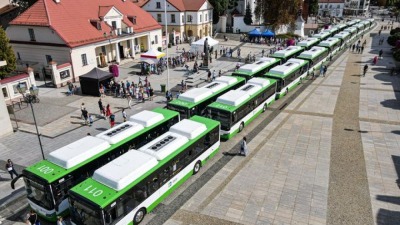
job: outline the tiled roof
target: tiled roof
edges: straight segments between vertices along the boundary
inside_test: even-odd
[[[200,9],[202,5],[207,1],[205,0],[168,0],[166,1],[180,11],[196,11]],[[134,3],[140,7],[144,6],[150,0],[133,0]]]
[[[185,4],[185,9],[188,11],[198,11],[203,5],[206,1],[207,0],[183,0],[184,6]]]
[[[49,26],[65,41],[68,46],[73,47],[79,46],[104,40],[103,32],[109,34],[112,28],[103,21],[101,23],[101,30],[99,30],[89,22],[100,17],[98,15],[107,15],[107,9],[115,8],[124,15],[123,22],[128,26],[133,27],[134,32],[139,33],[162,28],[151,15],[130,1],[114,0],[85,0],[84,4],[79,0],[61,0],[58,4],[51,0],[38,0],[35,4],[15,19],[9,24],[14,25]],[[136,25],[127,19],[127,15],[136,16]]]
[[[0,84],[4,84],[20,80],[25,78],[29,76],[28,74],[24,73],[25,74],[21,74],[10,77],[5,78],[1,80],[0,79]]]

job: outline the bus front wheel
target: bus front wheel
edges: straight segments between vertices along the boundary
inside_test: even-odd
[[[239,127],[239,132],[241,132],[242,131],[244,127],[244,123],[242,122]]]
[[[201,162],[199,161],[198,160],[194,166],[193,173],[194,174],[198,173],[201,167]]]
[[[145,208],[140,208],[142,209],[139,209],[136,213],[134,217],[134,224],[139,224],[144,218],[146,214],[146,212]]]

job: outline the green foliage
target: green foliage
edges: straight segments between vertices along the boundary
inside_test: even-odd
[[[247,25],[251,25],[253,23],[252,18],[252,14],[251,10],[250,5],[248,2],[246,6],[246,11],[245,15],[243,19],[245,24]]]
[[[393,35],[400,32],[400,27],[396,27],[398,28],[395,28],[390,31],[390,35]]]
[[[393,52],[393,56],[396,61],[400,61],[400,49],[398,49]]]
[[[0,78],[2,79],[8,75],[13,71],[16,69],[16,58],[13,50],[11,45],[9,44],[9,40],[6,35],[5,31],[0,27],[0,61],[6,60],[7,64],[8,65],[0,67]]]
[[[239,0],[209,0],[210,3],[213,7],[213,22],[214,24],[218,23],[219,19],[219,16],[226,14],[227,10],[235,8],[238,4],[237,1]]]
[[[396,33],[396,34],[389,36],[387,41],[389,45],[394,46],[396,45],[397,40],[400,40],[400,33]]]
[[[265,22],[272,27],[273,31],[274,30],[281,25],[291,24],[296,20],[299,10],[302,5],[303,1],[301,0],[284,0],[286,1],[278,0],[256,0],[258,6],[262,7],[262,15]]]
[[[318,0],[309,0],[308,11],[309,14],[317,15],[318,13],[319,6],[318,4]]]

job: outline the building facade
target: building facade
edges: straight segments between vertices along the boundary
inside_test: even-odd
[[[362,15],[366,13],[369,9],[370,5],[370,0],[345,0],[345,14],[348,15]]]
[[[319,0],[318,5],[319,6],[318,15],[324,17],[343,17],[344,9],[344,0]]]
[[[35,4],[11,22],[6,31],[18,61],[19,70],[29,67],[34,68],[35,78],[47,81],[58,87],[69,81],[78,81],[79,77],[96,67],[106,67],[113,63],[120,63],[122,59],[130,59],[151,48],[157,48],[162,46],[161,40],[162,38],[161,27],[151,15],[130,1],[124,0],[87,0],[84,5],[80,0],[38,0]]]
[[[163,26],[163,36],[165,36],[165,25],[167,20],[169,42],[177,43],[191,37],[200,38],[212,35],[213,16],[212,18],[213,9],[212,5],[206,0],[168,0],[164,1],[160,0],[146,0],[142,1],[136,1],[136,4],[146,11],[149,12],[158,23]],[[167,17],[165,19],[165,7],[166,5]]]

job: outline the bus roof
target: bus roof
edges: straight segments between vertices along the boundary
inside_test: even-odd
[[[164,118],[163,114],[147,110],[144,110],[140,112],[131,116],[129,120],[133,122],[137,123],[145,127],[148,127],[153,125],[163,120]]]
[[[285,58],[303,49],[302,47],[298,46],[290,46],[285,49],[277,51],[272,55],[273,57],[284,58]]]
[[[95,171],[92,177],[94,180],[111,188],[117,191],[121,190],[137,179],[143,175],[152,168],[156,166],[158,162],[157,159],[152,156],[145,153],[139,151],[131,150],[100,168]]]
[[[339,29],[341,29],[347,26],[346,24],[341,23],[334,26],[337,27]]]
[[[110,147],[110,145],[107,141],[100,138],[95,137],[91,136],[86,136],[86,137],[60,148],[50,153],[47,158],[49,161],[65,169],[69,169],[77,165],[99,153],[100,153]]]
[[[78,168],[88,161],[93,157],[97,157],[113,149],[113,146],[106,141],[96,137],[88,136],[80,140],[76,141],[74,146],[77,150],[70,151],[68,147],[73,143],[57,150],[65,149],[57,153],[50,153],[46,160],[42,160],[24,169],[42,178],[48,182],[51,183],[60,179],[72,171]],[[84,141],[89,139],[90,140],[94,140],[90,138],[93,138],[99,142],[103,141],[103,142],[109,146],[101,151],[93,151],[85,147],[92,141]],[[176,116],[180,116],[178,112],[166,109],[160,108],[155,108],[150,111],[155,112],[162,114],[165,120],[170,119]],[[44,167],[47,167],[53,172],[49,173],[44,173],[39,169]],[[76,159],[78,154],[85,154],[85,160],[80,159]],[[132,134],[129,136],[141,134],[145,130],[142,130],[135,134]],[[68,158],[68,155],[73,155],[75,158]],[[76,155],[70,152],[77,152]],[[62,152],[65,150],[66,152],[65,154]],[[64,167],[68,165],[68,169]],[[78,161],[82,161],[81,162],[77,164]],[[95,144],[96,142],[91,143]],[[73,166],[71,165],[76,164]]]
[[[193,139],[198,136],[202,133],[207,130],[206,126],[204,124],[190,120],[186,119],[184,119],[178,123],[174,125],[170,128],[170,131],[173,132],[177,133],[189,139]]]
[[[338,28],[334,26],[328,29],[323,30],[323,32],[327,32],[332,33],[338,30]]]
[[[101,139],[105,140],[110,144],[115,144],[136,133],[145,128],[140,124],[128,121],[118,125],[117,126],[112,128],[97,135],[95,136]]]
[[[353,33],[358,29],[354,27],[349,27],[343,30],[344,31],[351,33]]]
[[[327,39],[322,41],[317,45],[325,47],[330,47],[339,42],[339,39],[337,38],[329,38]]]
[[[194,88],[180,95],[179,95],[178,99],[172,100],[172,101],[167,104],[170,104],[184,106],[190,108],[194,106],[197,103],[218,92],[227,87],[237,83],[238,82],[245,80],[244,78],[231,76],[223,76],[216,78],[213,82],[203,87],[198,88]]]
[[[278,61],[278,59],[274,58],[264,57],[259,60],[251,64],[247,64],[239,68],[237,72],[250,73],[254,73],[274,63]]]
[[[325,52],[328,50],[324,47],[315,46],[313,47],[309,50],[302,52],[298,57],[298,58],[307,59],[312,59],[317,56],[324,52]]]
[[[330,35],[330,32],[327,32],[323,31],[319,33],[312,36],[314,38],[324,39],[325,38]]]
[[[358,23],[354,25],[353,26],[353,27],[362,28],[364,28],[365,25],[362,23]]]
[[[334,35],[333,38],[338,38],[342,39],[347,37],[351,34],[349,32],[343,31],[341,32],[340,32]]]
[[[319,41],[319,39],[318,38],[314,38],[310,37],[312,38],[308,38],[297,43],[298,46],[307,47],[312,45]]]
[[[276,74],[282,76],[282,75],[285,76],[294,70],[303,65],[307,63],[305,60],[300,59],[296,59],[292,58],[293,59],[288,60],[285,64],[277,66],[271,69],[268,74]]]
[[[355,25],[353,24],[357,23],[357,22],[353,20],[351,21],[346,22],[347,25],[350,26]]]
[[[108,164],[97,170],[95,173],[101,169],[105,170],[104,176],[106,175],[105,179],[114,178],[111,176],[116,176],[119,174],[119,180],[112,185],[120,187],[125,186],[125,188],[120,189],[117,191],[113,188],[109,186],[102,183],[92,177],[87,179],[79,184],[70,189],[71,192],[76,193],[103,208],[112,203],[113,201],[142,180],[142,178],[149,175],[166,163],[166,161],[159,161],[154,157],[143,152],[134,150],[128,152],[109,163],[116,162],[117,159],[120,159],[119,163],[127,166],[127,171],[120,173],[122,169],[119,165],[113,165],[118,169],[116,173],[114,169],[115,175],[113,175],[104,169]],[[209,131],[219,126],[220,122],[199,116],[194,116],[189,119],[190,120],[204,124]],[[146,162],[141,163],[142,167],[140,167],[130,160],[140,159]],[[180,153],[180,152],[177,148],[166,160],[171,158]],[[94,193],[88,190],[88,187],[96,188],[96,190],[101,192]],[[135,172],[129,171],[128,170],[135,170]],[[188,144],[190,144],[192,140],[190,140]],[[126,178],[128,180],[122,180]],[[101,181],[105,183],[107,181]]]
[[[219,97],[216,102],[210,103],[209,107],[221,109],[232,112],[233,111],[239,106],[245,102],[250,96],[264,89],[273,85],[276,85],[276,80],[267,78],[253,78],[248,81],[242,88],[235,90],[230,91]],[[259,87],[257,88],[247,89],[250,85],[255,86]]]

